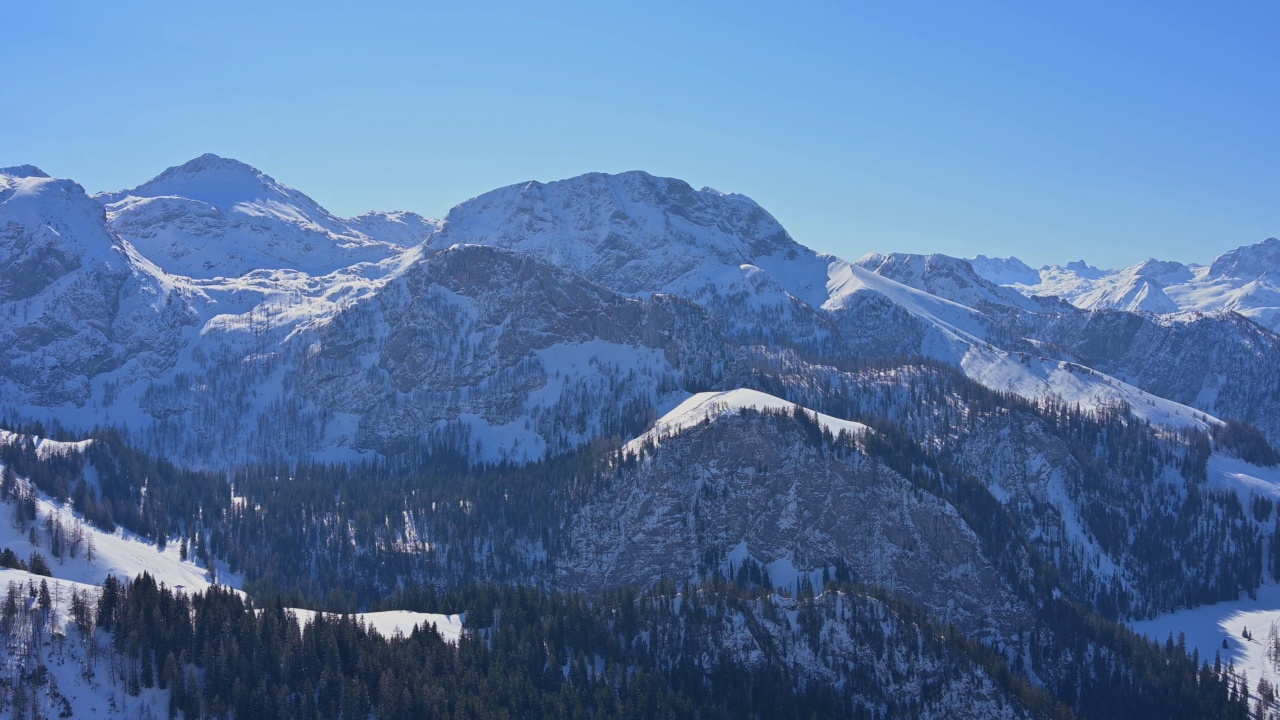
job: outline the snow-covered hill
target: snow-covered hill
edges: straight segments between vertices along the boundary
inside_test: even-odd
[[[747,389],[736,389],[731,391],[696,393],[657,420],[652,428],[628,444],[626,448],[636,451],[649,444],[657,444],[684,431],[728,414],[741,413],[745,411],[796,411],[811,412],[777,397],[759,391]],[[820,413],[812,413],[815,421],[835,436],[848,433],[851,439],[871,430],[866,425]]]
[[[570,554],[562,563],[566,582],[591,588],[628,583],[649,584],[662,577],[697,577],[710,558],[741,565],[748,556],[766,568],[774,584],[795,589],[801,577],[818,587],[837,565],[878,586],[896,589],[956,623],[977,631],[979,617],[993,606],[1001,607],[998,628],[1010,633],[1023,616],[981,549],[981,542],[953,508],[935,497],[912,492],[910,483],[876,459],[856,449],[866,426],[801,409],[763,393],[742,390],[696,396],[664,416],[651,434],[630,446],[640,456],[623,464],[609,491],[592,497],[574,518]],[[844,444],[840,452],[824,445],[821,428],[832,432],[830,441]],[[820,430],[815,438],[806,427],[807,421]]]

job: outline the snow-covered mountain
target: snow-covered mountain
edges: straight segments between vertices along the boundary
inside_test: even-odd
[[[456,243],[490,245],[536,256],[620,292],[640,295],[702,284],[717,269],[755,263],[757,259],[801,250],[774,218],[749,198],[705,188],[698,192],[681,180],[655,177],[641,171],[613,175],[594,173],[551,183],[531,182],[495,190],[456,206],[448,214],[439,233],[430,239],[431,248],[445,248]]]
[[[419,443],[462,443],[479,458],[531,460],[607,436],[633,437],[648,420],[699,390],[725,390],[748,383],[753,354],[797,353],[809,362],[834,365],[919,355],[953,365],[986,387],[1030,399],[1101,408],[1122,404],[1137,416],[1172,428],[1209,427],[1225,411],[1265,426],[1272,400],[1234,404],[1212,361],[1196,362],[1198,385],[1173,391],[1136,367],[1080,339],[1088,326],[1071,306],[1053,299],[1030,297],[982,277],[971,263],[942,256],[869,255],[855,264],[813,251],[794,241],[771,215],[747,198],[636,172],[510,186],[463,202],[438,225],[409,213],[372,213],[350,221],[336,218],[308,198],[243,163],[205,154],[134,189],[89,198],[73,184],[14,169],[6,181],[7,236],[32,238],[9,243],[14,292],[57,292],[53,277],[106,274],[92,302],[50,303],[15,305],[11,365],[2,379],[7,411],[21,418],[125,426],[151,448],[191,462],[314,457],[349,459],[398,452]],[[1166,283],[1190,272],[1180,266],[1146,264],[1132,275]],[[1251,256],[1220,266],[1222,276],[1261,261]],[[27,188],[65,188],[72,204]],[[185,430],[197,417],[204,430],[195,436]],[[86,264],[87,247],[104,259]]]
[[[1239,247],[1216,258],[1209,267],[1205,277],[1215,279],[1234,279],[1246,281],[1267,277],[1273,278],[1280,273],[1280,239],[1270,238],[1257,244]]]
[[[796,243],[768,213],[746,198],[707,189],[696,191],[683,182],[632,172],[614,176],[593,174],[547,184],[531,183],[500,189],[453,208],[428,246],[440,249],[459,242],[496,245],[534,256],[621,293],[642,297],[663,293],[681,296],[708,310],[732,344],[764,344],[842,363],[854,358],[924,355],[953,363],[987,386],[1033,398],[1065,398],[1093,407],[1123,401],[1151,420],[1187,424],[1197,415],[1100,373],[1073,374],[1053,358],[1036,358],[1025,352],[1032,347],[1005,348],[989,341],[1000,334],[999,325],[979,309],[1010,303],[1017,309],[1038,309],[1047,305],[977,278],[964,263],[971,281],[954,274],[949,284],[973,289],[971,293],[950,297],[926,283],[917,285],[817,252]],[[935,277],[932,265],[920,278]]]
[[[241,162],[207,154],[170,169],[138,187],[94,196],[106,207],[111,226],[167,272],[196,278],[237,277],[257,269],[294,269],[318,276],[359,263],[377,263],[397,256],[405,247],[420,244],[436,227],[436,223],[411,213],[372,213],[350,220],[336,218],[312,199]]]
[[[978,275],[992,283],[1003,286],[1026,285],[1033,285],[1040,282],[1040,272],[1027,265],[1015,257],[1001,258],[992,258],[981,254],[968,261]]]
[[[424,217],[416,213],[405,211],[371,211],[346,221],[347,225],[377,240],[407,247],[419,246],[429,236],[439,229],[440,221]]]
[[[982,310],[992,329],[983,337],[993,345],[1027,358],[1050,358],[1091,368],[1154,395],[1215,416],[1240,419],[1259,425],[1273,442],[1280,442],[1280,432],[1270,400],[1280,388],[1274,369],[1280,362],[1280,337],[1235,313],[1220,311],[1209,313],[1176,311],[1169,302],[1161,306],[1170,312],[1110,309],[1084,310],[1060,298],[1040,295],[1024,296],[1010,286],[999,286],[977,273],[975,265],[993,266],[990,258],[974,262],[943,256],[898,255],[885,257],[872,254],[860,262],[897,281]],[[1192,275],[1193,269],[1178,264],[1148,261],[1113,278],[1161,293],[1156,283],[1180,281]],[[1093,272],[1081,264],[1075,264],[1080,273]],[[1061,269],[1043,271],[1048,278]]]
[[[938,254],[928,256],[900,253],[885,255],[872,253],[860,258],[856,264],[893,280],[980,311],[990,316],[1012,308],[1019,310],[1042,311],[1055,309],[1051,303],[1024,295],[1011,288],[992,282],[978,273],[971,262]]]

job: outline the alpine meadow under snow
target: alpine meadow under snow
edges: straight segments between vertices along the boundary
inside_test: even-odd
[[[1115,271],[1078,262],[1034,269],[1016,259],[871,253],[852,262],[805,248],[752,199],[638,172],[509,185],[459,204],[439,221],[395,210],[339,219],[304,194],[239,161],[204,155],[131,189],[97,194],[28,165],[0,169],[0,591],[0,710],[16,717],[444,717],[479,716],[691,717],[788,716],[968,718],[1280,717],[1280,302],[1280,240],[1242,247],[1202,265],[1153,260]]]

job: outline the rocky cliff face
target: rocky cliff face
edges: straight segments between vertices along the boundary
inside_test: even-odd
[[[596,437],[638,433],[656,402],[688,383],[713,382],[731,364],[732,352],[700,308],[667,296],[641,300],[625,297],[532,257],[488,247],[462,245],[439,253],[398,277],[374,297],[343,312],[319,332],[300,380],[306,395],[319,405],[336,406],[361,414],[359,439],[368,447],[386,452],[426,437],[445,424],[471,418],[473,431],[490,452],[536,459],[549,450],[559,452]]]
[[[24,176],[0,175],[0,316],[7,318],[0,330],[0,386],[8,404],[45,406],[82,405],[92,396],[91,380],[108,372],[117,371],[142,376],[163,371],[174,364],[184,328],[196,321],[186,296],[108,227],[102,210],[76,183],[48,178],[33,170]]]

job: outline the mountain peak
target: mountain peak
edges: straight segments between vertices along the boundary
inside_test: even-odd
[[[682,180],[655,176],[642,170],[615,174],[595,172],[553,182],[528,182],[497,189],[452,208],[431,244],[442,249],[456,242],[490,244],[536,255],[623,292],[657,292],[702,268],[739,266],[798,246],[772,216],[747,197],[708,189],[698,191]]]
[[[1165,285],[1190,281],[1193,276],[1191,270],[1181,263],[1174,261],[1162,261],[1151,258],[1129,269],[1131,273],[1136,276],[1145,278],[1155,281],[1161,285]]]
[[[227,210],[238,204],[258,201],[287,199],[295,202],[305,197],[246,163],[206,153],[183,164],[169,168],[148,182],[120,194],[141,197],[175,196],[198,200]]]
[[[969,261],[992,262],[996,262],[1004,264],[1012,268],[1029,271],[1033,270],[1030,266],[1015,256],[1011,256],[1004,258],[990,257],[980,254]]]
[[[82,186],[69,179],[56,179],[41,175],[11,176],[4,172],[0,180],[0,303],[30,299],[44,292],[65,276],[81,268],[91,268],[90,272],[117,277],[125,266],[125,253],[117,238],[108,228],[103,208],[86,194]]]
[[[1096,279],[1104,276],[1106,272],[1096,267],[1089,265],[1084,259],[1079,260],[1067,263],[1065,269],[1073,272],[1082,277],[1092,279]]]
[[[970,261],[938,253],[925,254],[894,252],[883,254],[873,252],[860,257],[855,263],[880,274],[890,277],[895,273],[888,268],[899,268],[911,274],[918,274],[942,272],[958,272],[968,275],[975,275]]]
[[[240,205],[262,205],[274,202],[297,207],[309,215],[315,212],[327,214],[318,204],[304,194],[281,183],[252,166],[237,160],[207,153],[176,166],[170,167],[152,179],[134,188],[96,195],[97,199],[104,204],[111,204],[129,197],[144,198],[179,197],[200,202],[230,211]]]
[[[238,160],[230,158],[225,158],[212,153],[205,153],[180,165],[168,168],[150,182],[154,182],[179,177],[215,174],[220,175],[237,175],[249,177],[267,183],[275,183],[274,179],[270,178],[256,168]]]
[[[236,277],[255,269],[292,269],[319,276],[361,262],[378,263],[403,251],[403,245],[418,244],[434,228],[427,223],[385,222],[385,228],[371,227],[368,234],[358,224],[338,219],[306,195],[283,184],[244,162],[207,153],[163,172],[136,188],[94,196],[106,207],[112,227],[149,258],[169,272],[197,278]],[[399,243],[377,239],[383,229],[396,232]]]
[[[1214,260],[1208,275],[1216,278],[1231,277],[1249,280],[1280,270],[1280,239],[1273,237],[1252,245],[1243,246],[1223,254]]]
[[[21,165],[0,168],[0,175],[16,178],[49,178],[49,175],[34,165],[25,164]]]
[[[1032,268],[1018,258],[1011,256],[1007,258],[996,258],[978,255],[969,262],[977,274],[998,285],[1011,285],[1018,284],[1031,286],[1039,284],[1041,280],[1039,271]]]

